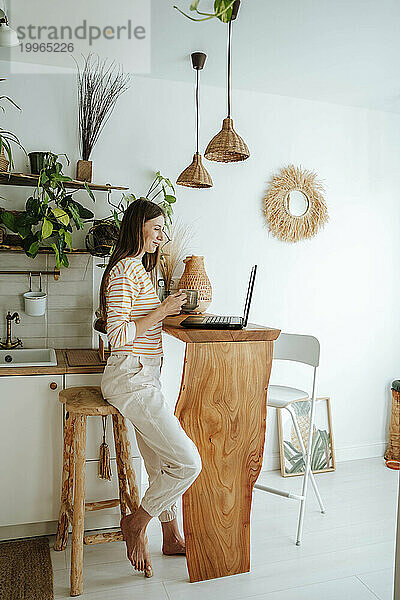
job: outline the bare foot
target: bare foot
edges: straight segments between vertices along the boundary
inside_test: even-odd
[[[140,506],[135,512],[122,518],[121,521],[121,530],[127,546],[127,557],[136,570],[145,572],[145,576],[152,577],[152,568],[150,555],[147,546],[145,535],[146,527],[151,518]]]
[[[163,538],[163,542],[162,551],[164,555],[185,555],[186,553],[185,542],[179,531],[177,522],[176,518],[172,521],[162,523]]]

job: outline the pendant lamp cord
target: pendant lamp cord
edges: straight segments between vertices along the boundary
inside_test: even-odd
[[[227,84],[228,88],[228,115],[227,115],[230,119],[231,107],[231,49],[232,27],[232,20],[230,20],[228,24],[228,53],[227,51],[228,56],[227,71],[228,80]]]
[[[199,71],[200,70],[196,69],[196,152],[198,155],[199,151]]]

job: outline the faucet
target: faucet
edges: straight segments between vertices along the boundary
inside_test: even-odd
[[[18,347],[23,345],[22,341],[18,337],[13,343],[11,336],[11,322],[15,319],[16,324],[20,323],[20,318],[18,313],[16,311],[12,316],[9,310],[6,316],[7,326],[7,335],[6,342],[4,343],[0,341],[0,348],[5,349],[10,349]]]

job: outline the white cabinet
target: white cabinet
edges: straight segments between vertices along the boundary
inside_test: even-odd
[[[58,520],[62,462],[62,406],[58,400],[58,393],[63,387],[63,375],[47,375],[45,376],[20,376],[0,377],[0,526]],[[56,384],[56,388],[52,389],[49,384]]]
[[[61,487],[63,440],[63,406],[58,399],[58,392],[65,387],[91,385],[100,385],[101,374],[69,374],[63,375],[0,376],[0,526],[19,525],[35,523],[54,522],[54,533],[59,513]],[[99,445],[102,440],[102,421],[100,417],[87,417],[87,428],[86,499],[90,501],[115,498],[119,496],[112,431],[112,419],[108,418],[107,428],[108,432],[107,440],[111,451],[112,482],[97,479]],[[85,528],[114,526],[119,524],[118,508],[86,514]],[[132,425],[127,423],[131,441],[133,462],[139,488],[141,488],[143,470]]]

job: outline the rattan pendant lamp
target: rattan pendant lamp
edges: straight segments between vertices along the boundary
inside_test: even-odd
[[[212,138],[207,147],[204,155],[209,160],[220,162],[236,162],[246,160],[250,155],[249,150],[245,142],[235,131],[233,125],[233,121],[231,117],[231,52],[232,30],[232,21],[236,19],[240,4],[240,0],[236,0],[234,4],[231,19],[228,24],[228,39],[227,62],[227,74],[228,78],[227,85],[227,95],[228,115],[223,121],[222,129],[217,135]]]
[[[183,186],[202,189],[212,187],[213,183],[210,175],[202,163],[202,158],[199,152],[199,71],[203,69],[207,55],[199,51],[191,54],[192,67],[196,70],[196,151],[193,157],[193,161],[179,176],[176,183]]]

